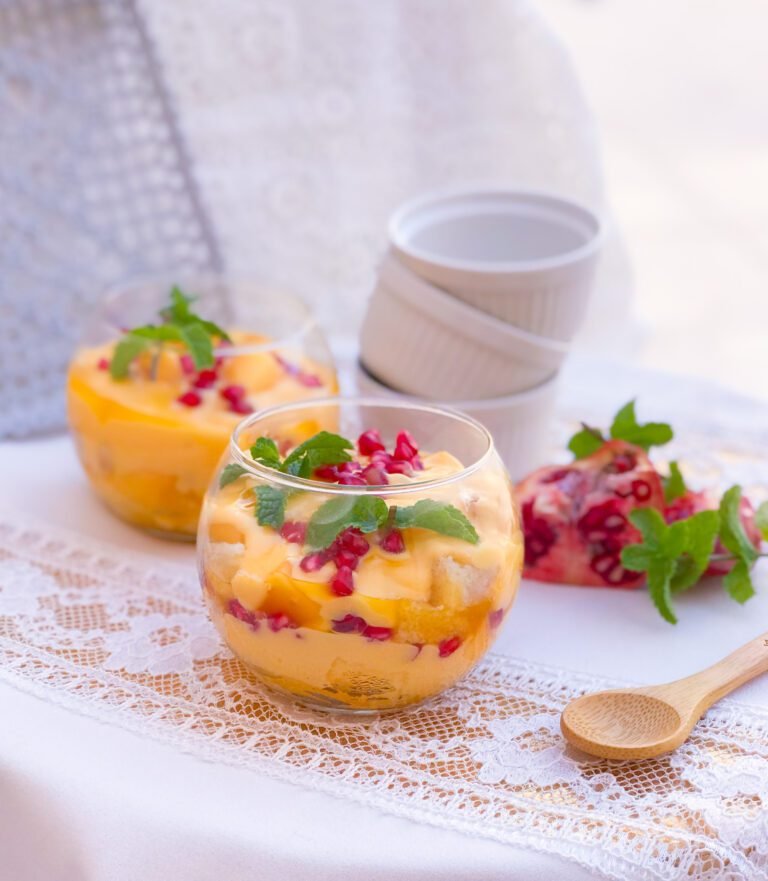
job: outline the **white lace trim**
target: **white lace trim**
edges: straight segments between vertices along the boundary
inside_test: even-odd
[[[612,684],[604,679],[490,655],[462,684],[422,708],[372,720],[354,720],[316,714],[265,696],[219,642],[205,614],[194,574],[186,567],[168,565],[33,524],[14,525],[0,518],[0,677],[22,689],[104,721],[144,733],[203,758],[249,768],[274,777],[369,804],[399,816],[571,859],[608,878],[666,879],[691,878],[722,881],[763,877],[768,865],[768,711],[727,700],[708,713],[687,744],[671,756],[635,764],[590,759],[564,748],[559,732],[559,713],[568,700],[584,692]]]

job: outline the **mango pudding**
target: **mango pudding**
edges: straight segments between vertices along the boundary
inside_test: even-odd
[[[324,364],[307,356],[294,342],[282,344],[258,332],[236,328],[225,330],[193,313],[191,299],[174,287],[169,305],[159,313],[163,323],[140,326],[108,340],[79,348],[71,362],[68,378],[68,417],[79,457],[93,488],[110,509],[127,522],[162,536],[194,540],[203,496],[235,426],[246,415],[276,404],[335,393],[337,380],[329,359]],[[296,443],[322,427],[313,421],[296,431]]]
[[[205,502],[198,539],[201,580],[212,619],[234,654],[264,683],[316,707],[364,712],[398,708],[419,702],[450,687],[485,654],[515,596],[523,560],[522,536],[509,480],[485,430],[469,419],[433,408],[367,401],[365,415],[374,418],[378,411],[394,411],[403,422],[420,409],[452,431],[426,432],[444,439],[452,432],[476,432],[480,439],[469,468],[450,450],[421,451],[409,431],[363,430],[355,443],[325,430],[296,446],[280,445],[282,432],[268,412],[242,423]],[[321,421],[343,423],[346,402],[338,399]],[[270,412],[288,415],[283,425],[300,421],[300,415],[283,406]]]

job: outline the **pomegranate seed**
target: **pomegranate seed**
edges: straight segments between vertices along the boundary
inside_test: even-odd
[[[397,434],[394,454],[394,458],[403,461],[410,461],[418,454],[418,446],[410,433],[406,431],[402,431]]]
[[[354,570],[358,567],[359,558],[349,550],[339,549],[335,554],[333,558],[334,563],[340,568],[346,568]]]
[[[98,361],[97,366],[99,370],[108,370],[110,365],[109,359],[105,358],[100,358]]]
[[[362,471],[362,465],[359,461],[354,461],[343,462],[336,466],[340,474],[360,474]]]
[[[383,550],[389,553],[398,554],[405,551],[405,544],[402,533],[399,529],[393,528],[381,539],[380,546]]]
[[[335,482],[339,479],[339,472],[336,466],[324,465],[326,466],[321,466],[315,469],[314,476],[319,479]]]
[[[652,491],[650,486],[647,481],[639,479],[632,480],[632,492],[635,498],[636,499],[641,502],[646,501],[651,497]]]
[[[354,579],[352,569],[345,567],[340,567],[330,583],[331,590],[337,596],[348,596],[354,592]]]
[[[498,609],[489,614],[489,625],[491,629],[496,629],[502,621],[504,614],[504,609]]]
[[[191,375],[195,373],[195,366],[194,362],[192,358],[189,354],[184,354],[180,356],[180,364],[183,374],[187,375]]]
[[[411,459],[411,464],[415,470],[423,470],[424,466],[420,456],[416,455]]]
[[[299,544],[304,544],[306,536],[307,524],[295,521],[285,521],[280,530],[280,534],[283,539],[289,542]]]
[[[385,446],[378,430],[372,429],[361,434],[358,439],[357,445],[361,455],[370,456],[377,451],[385,451]]]
[[[298,626],[294,620],[290,616],[285,613],[274,613],[268,617],[268,627],[274,632],[278,632],[283,629],[289,628],[295,630]]]
[[[377,486],[387,485],[389,481],[385,471],[372,463],[364,469],[362,473],[364,479],[367,484]]]
[[[228,385],[220,390],[219,395],[225,400],[233,404],[243,399],[246,393],[246,389],[240,385]]]
[[[597,555],[590,561],[590,568],[598,574],[608,584],[612,586],[620,586],[627,583],[634,582],[637,578],[637,573],[632,572],[625,570],[621,564],[619,555],[615,552]]]
[[[343,485],[347,485],[364,486],[368,484],[364,477],[356,474],[341,474],[338,478],[338,484]]]
[[[193,384],[195,388],[204,389],[212,387],[217,382],[217,375],[215,370],[211,369],[204,369],[199,372]]]
[[[378,641],[385,641],[391,638],[392,634],[392,629],[388,627],[368,625],[362,631],[363,636],[368,639]]]
[[[230,403],[230,411],[239,414],[247,415],[254,412],[254,408],[245,400],[239,400]]]
[[[606,466],[604,470],[609,473],[624,473],[633,470],[637,467],[637,457],[630,453],[627,452],[616,455],[612,461]]]
[[[351,527],[344,530],[337,538],[337,542],[341,548],[350,552],[358,557],[364,556],[370,548],[369,542],[359,530]]]
[[[333,631],[339,633],[361,633],[366,629],[367,625],[363,618],[350,614],[346,614],[343,618],[332,621],[332,627]]]
[[[548,484],[559,482],[571,473],[571,469],[566,467],[565,468],[555,469],[549,474],[541,478],[541,483]]]
[[[413,474],[413,469],[412,464],[406,461],[392,460],[386,465],[386,471],[389,473],[398,473],[411,477]]]
[[[322,387],[322,381],[319,376],[302,371],[296,376],[299,383],[304,386],[310,388]]]
[[[258,617],[255,613],[248,611],[238,600],[234,599],[229,602],[229,611],[234,617],[250,626],[255,630],[259,628],[259,622]]]
[[[190,390],[177,398],[177,401],[187,407],[195,407],[200,406],[202,402],[202,398],[199,393]]]
[[[452,654],[459,648],[462,643],[460,636],[454,636],[440,642],[438,645],[438,651],[441,658],[450,656]]]
[[[322,568],[329,560],[328,554],[324,551],[318,551],[305,556],[300,562],[300,568],[305,572],[310,573],[315,572]]]
[[[302,385],[306,387],[319,387],[323,384],[321,380],[317,375],[306,372],[300,367],[290,362],[283,358],[277,353],[273,353],[274,358],[287,374],[293,377]]]
[[[550,524],[543,518],[535,515],[533,509],[533,500],[531,499],[522,506],[522,517],[525,542],[525,563],[532,566],[543,556],[547,554],[557,538],[557,534]]]

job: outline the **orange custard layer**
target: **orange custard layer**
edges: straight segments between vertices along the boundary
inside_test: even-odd
[[[71,363],[68,378],[68,417],[81,462],[95,490],[119,517],[149,531],[189,538],[195,536],[203,496],[233,429],[244,415],[232,411],[220,392],[227,385],[243,386],[247,402],[255,411],[276,404],[333,394],[338,390],[334,371],[292,352],[281,353],[286,361],[317,378],[317,384],[309,388],[286,370],[271,351],[226,355],[220,360],[217,387],[195,390],[200,398],[199,406],[186,406],[177,399],[190,389],[195,377],[184,374],[179,351],[168,346],[158,361],[155,380],[150,378],[150,358],[143,356],[132,365],[129,378],[114,381],[103,365],[111,359],[114,343],[79,350]],[[233,330],[234,351],[269,341],[256,334]],[[306,427],[306,435],[320,430],[314,422]]]
[[[335,570],[333,561],[310,573],[300,563],[311,550],[298,543],[285,540],[277,529],[259,526],[254,513],[253,477],[243,477],[207,498],[200,535],[205,592],[213,620],[234,653],[262,680],[281,690],[330,707],[374,710],[404,707],[443,691],[468,671],[486,653],[516,593],[523,556],[522,538],[507,476],[500,466],[490,465],[453,483],[388,498],[385,486],[380,495],[391,505],[411,506],[424,497],[454,505],[469,519],[480,537],[477,545],[420,528],[402,529],[405,548],[400,554],[384,551],[379,533],[364,536],[370,545],[354,570],[354,593],[337,597],[330,586]],[[390,473],[390,483],[400,485],[444,477],[462,471],[461,463],[446,452],[423,455],[424,470],[412,478]],[[304,523],[329,496],[320,492],[296,492],[287,502],[286,521]]]

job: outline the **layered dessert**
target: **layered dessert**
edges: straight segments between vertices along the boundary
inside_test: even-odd
[[[325,431],[286,451],[275,440],[262,436],[228,463],[206,501],[198,539],[202,582],[212,618],[233,652],[265,683],[317,706],[367,711],[401,707],[418,702],[449,687],[480,659],[492,642],[516,592],[523,558],[522,540],[508,478],[496,458],[472,470],[447,451],[422,452],[407,431],[399,432],[388,450],[379,432],[369,429],[354,443]]]
[[[193,300],[174,288],[168,306],[159,312],[159,323],[137,327],[99,345],[83,347],[74,355],[68,375],[68,417],[81,461],[94,488],[111,509],[127,522],[160,534],[194,539],[202,498],[234,427],[247,415],[265,407],[315,396],[322,397],[336,392],[336,377],[331,367],[313,361],[296,348],[283,347],[257,332],[235,328],[224,329],[193,312]],[[305,435],[318,429],[317,425],[304,426]]]

